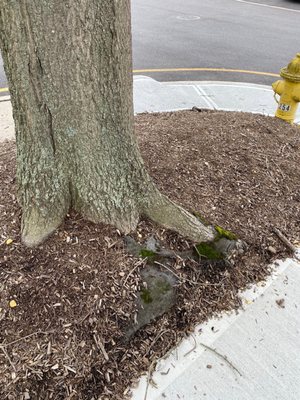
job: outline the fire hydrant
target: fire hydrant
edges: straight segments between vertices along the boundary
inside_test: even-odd
[[[287,67],[281,69],[280,76],[285,80],[279,80],[273,83],[272,87],[275,93],[276,94],[280,95],[280,99],[278,102],[275,96],[278,106],[275,116],[286,121],[291,124],[294,122],[295,116],[300,98],[300,53],[297,53],[296,57],[289,63]]]

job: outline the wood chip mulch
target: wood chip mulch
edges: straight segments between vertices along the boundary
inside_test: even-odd
[[[0,145],[0,398],[13,400],[82,399],[91,400],[126,399],[130,392],[129,386],[160,357],[176,344],[193,326],[222,311],[240,308],[239,290],[264,279],[269,273],[268,264],[275,258],[283,258],[289,254],[272,230],[275,226],[294,243],[300,238],[300,128],[272,118],[244,113],[186,111],[173,113],[140,115],[136,117],[136,129],[141,150],[147,167],[160,189],[171,198],[190,210],[200,212],[210,221],[233,231],[249,244],[248,252],[233,266],[200,265],[194,261],[175,260],[173,267],[180,279],[177,289],[177,305],[169,312],[141,330],[128,343],[124,341],[123,331],[136,312],[135,297],[142,284],[138,273],[146,263],[125,253],[122,235],[113,227],[89,223],[76,214],[71,213],[58,231],[42,245],[35,249],[27,249],[20,242],[20,210],[16,198],[15,171],[15,142],[6,142]],[[184,250],[192,243],[147,221],[141,221],[133,237],[142,243],[152,235],[163,242],[167,248]]]

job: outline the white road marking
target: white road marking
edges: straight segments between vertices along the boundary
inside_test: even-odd
[[[200,96],[200,97],[204,99],[207,104],[211,107],[216,110],[219,110],[219,106],[211,99],[209,94],[200,86],[193,86],[196,91]]]
[[[247,4],[253,5],[270,8],[277,9],[285,11],[289,11],[293,12],[300,13],[300,10],[298,9],[294,9],[283,7],[270,5],[262,3],[258,3],[245,0],[234,0],[234,1]]]
[[[262,87],[264,88],[247,85],[241,85],[223,84],[217,84],[219,83],[213,84],[209,84],[201,83],[201,85],[197,85],[198,89],[199,87],[199,86],[203,89],[204,86],[213,87],[227,87],[240,88],[247,89],[262,90],[270,92],[273,92],[273,90],[268,88]],[[181,87],[185,87],[189,85],[188,83],[186,84],[175,84],[167,82],[171,86]],[[195,87],[197,87],[193,84],[190,85]]]
[[[184,15],[182,16],[176,16],[176,19],[188,21],[192,21],[201,19],[201,17],[200,16],[192,15]]]

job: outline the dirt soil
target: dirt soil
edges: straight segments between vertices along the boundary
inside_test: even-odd
[[[154,360],[163,355],[183,337],[193,326],[222,311],[236,309],[241,306],[238,292],[252,283],[263,280],[270,272],[269,263],[276,258],[286,257],[288,253],[285,247],[271,230],[277,226],[294,244],[300,236],[300,130],[277,119],[244,113],[186,111],[173,113],[138,115],[136,119],[136,130],[142,154],[153,179],[164,193],[190,210],[199,212],[212,222],[231,230],[248,243],[247,253],[232,266],[219,266],[177,259],[172,266],[180,279],[177,289],[177,304],[171,311],[139,331],[127,344],[123,339],[124,328],[134,318],[136,293],[142,285],[139,273],[146,262],[125,253],[122,234],[112,227],[85,221],[79,215],[71,213],[59,230],[42,245],[35,249],[27,249],[20,242],[20,210],[16,198],[15,167],[15,142],[6,142],[0,145],[0,398],[13,400],[80,399],[93,400],[126,399],[130,392],[129,387],[139,376],[142,371],[147,371]],[[189,241],[148,221],[141,221],[133,237],[141,243],[152,235],[163,242],[167,248],[183,250],[191,246]]]

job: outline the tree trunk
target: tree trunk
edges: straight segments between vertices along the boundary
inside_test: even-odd
[[[77,210],[92,221],[110,223],[126,233],[134,229],[141,215],[145,215],[167,227],[175,230],[196,241],[212,241],[216,235],[213,228],[205,226],[197,219],[159,193],[148,174],[141,158],[134,133],[132,89],[130,17],[130,0],[17,0],[0,0],[0,43],[10,90],[16,129],[18,194],[23,213],[22,222],[22,238],[25,244],[32,246],[39,243],[59,226],[70,208]]]

